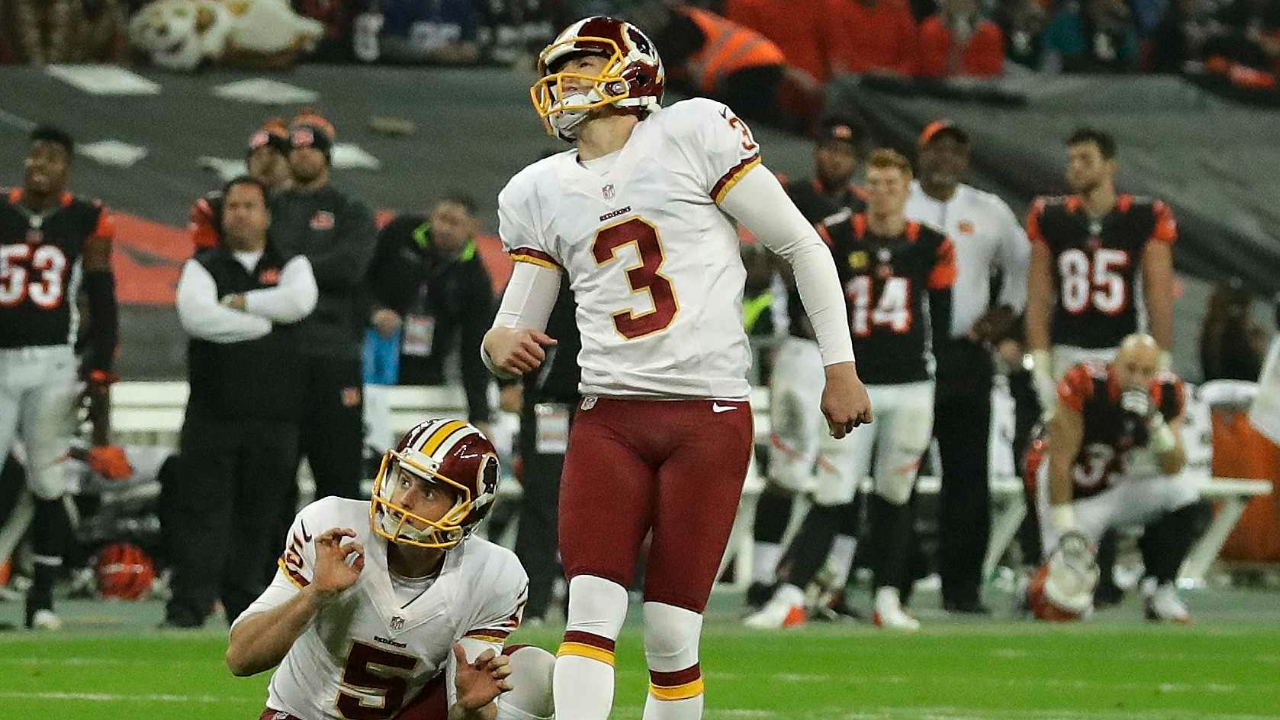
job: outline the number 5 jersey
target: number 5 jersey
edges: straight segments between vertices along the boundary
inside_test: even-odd
[[[749,392],[746,374],[752,356],[742,322],[742,299],[745,276],[735,226],[716,204],[759,160],[758,147],[746,126],[724,104],[704,99],[690,99],[661,110],[638,124],[623,149],[601,158],[581,162],[573,149],[531,165],[512,179],[499,197],[500,235],[513,260],[566,270],[577,304],[577,322],[582,338],[580,390],[586,395],[741,398]]]

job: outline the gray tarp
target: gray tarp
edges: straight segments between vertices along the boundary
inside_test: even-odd
[[[1271,290],[1280,287],[1280,240],[1271,230],[1280,218],[1278,115],[1230,105],[1174,80],[1139,78],[1092,82],[1036,79],[1028,86],[1032,99],[1021,109],[907,97],[843,85],[832,89],[862,109],[885,140],[908,148],[927,119],[944,114],[964,123],[976,139],[976,184],[999,192],[1020,212],[1033,194],[1061,189],[1062,139],[1076,123],[1090,121],[1116,133],[1122,146],[1123,189],[1160,195],[1174,205],[1185,232],[1176,254],[1182,272],[1210,278],[1233,272]],[[509,177],[544,151],[564,146],[543,134],[527,100],[529,77],[508,71],[307,66],[272,78],[321,93],[317,106],[336,123],[340,142],[356,142],[383,162],[380,172],[338,171],[334,180],[376,208],[419,209],[449,188],[464,188],[479,198],[489,231],[496,230],[495,196]],[[162,86],[159,96],[94,97],[34,69],[3,67],[0,71],[0,184],[19,183],[28,123],[48,120],[63,125],[82,142],[113,139],[148,148],[148,156],[130,169],[115,169],[82,158],[75,166],[72,187],[82,195],[99,197],[118,210],[170,225],[183,226],[192,200],[218,183],[216,176],[197,167],[198,156],[237,157],[250,131],[269,115],[290,116],[299,106],[268,106],[222,100],[211,93],[214,86],[252,76],[216,72],[192,77],[140,72]],[[185,340],[172,308],[124,307],[121,370],[129,379],[182,377]],[[806,141],[756,128],[769,167],[795,175],[808,175],[812,157]],[[1187,297],[1179,303],[1179,365],[1188,367],[1204,296],[1201,284],[1189,283]],[[368,131],[369,116],[405,117],[418,123],[418,134],[407,138],[384,137]]]

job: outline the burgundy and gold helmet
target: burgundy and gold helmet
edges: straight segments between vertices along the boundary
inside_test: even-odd
[[[532,101],[548,133],[570,142],[576,137],[577,127],[592,109],[611,105],[632,110],[642,118],[660,108],[665,86],[665,71],[655,46],[647,36],[631,23],[610,17],[596,16],[581,20],[568,27],[540,53],[538,61],[539,80],[531,88]],[[562,64],[572,56],[585,53],[602,56],[608,61],[600,74],[595,76],[560,71]],[[592,82],[591,91],[565,96],[563,82],[568,77]]]
[[[374,484],[370,510],[371,529],[378,535],[392,542],[428,548],[449,548],[455,546],[472,533],[494,503],[499,477],[499,462],[493,445],[479,429],[461,420],[433,419],[418,424],[407,433],[396,447],[385,454]],[[454,506],[438,521],[424,518],[393,502],[392,498],[402,475],[448,486],[458,496]]]

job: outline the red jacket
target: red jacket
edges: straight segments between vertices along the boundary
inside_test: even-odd
[[[775,43],[785,55],[787,64],[807,72],[820,82],[824,83],[830,78],[830,61],[823,14],[813,10],[807,10],[792,0],[725,0],[724,15],[727,19],[757,31]]]
[[[917,74],[922,77],[938,78],[958,75],[984,77],[998,76],[1003,73],[1004,65],[1003,37],[1000,28],[990,20],[981,20],[960,54],[957,68],[950,67],[953,42],[951,32],[944,24],[940,15],[933,15],[922,22],[919,29],[919,60]]]
[[[834,71],[858,74],[876,70],[897,72],[906,75],[914,75],[917,56],[917,27],[906,0],[869,0],[866,5],[860,0],[830,0],[827,4],[830,17],[829,29],[832,51],[832,66]]]

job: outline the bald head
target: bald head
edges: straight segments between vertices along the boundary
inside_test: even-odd
[[[1159,370],[1161,349],[1150,335],[1136,333],[1128,336],[1121,343],[1113,364],[1118,382],[1124,388],[1147,388]]]

